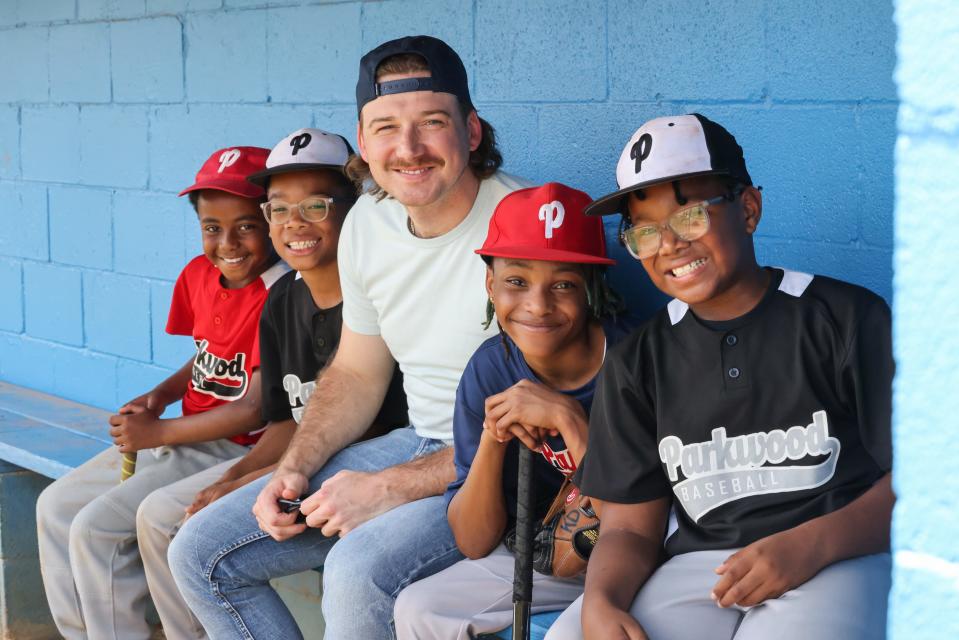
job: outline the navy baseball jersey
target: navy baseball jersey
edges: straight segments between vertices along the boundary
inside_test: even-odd
[[[287,274],[272,287],[260,318],[260,359],[262,394],[262,416],[265,421],[283,421],[291,418],[300,423],[307,401],[315,389],[317,373],[331,360],[339,341],[341,326],[341,304],[323,310],[316,306],[309,289],[298,273],[292,272]],[[374,420],[375,434],[408,424],[406,401],[402,388],[402,377],[397,367],[378,417]]]
[[[202,412],[242,397],[246,394],[253,371],[260,366],[258,325],[260,314],[271,287],[290,268],[280,260],[246,286],[238,289],[225,289],[220,282],[221,272],[204,256],[197,256],[183,270],[175,283],[166,329],[172,335],[192,335],[196,347],[191,380],[181,402],[184,415]],[[252,445],[258,440],[261,429],[250,433],[231,437],[232,441],[244,445]]]
[[[637,503],[667,496],[673,497],[676,518],[665,541],[668,555],[700,550],[737,548],[840,508],[857,498],[891,468],[891,384],[893,373],[889,308],[880,297],[861,287],[819,276],[770,268],[771,284],[754,310],[730,321],[708,322],[698,317],[677,299],[609,353],[599,379],[591,417],[588,449],[577,478],[584,494],[619,503]]]

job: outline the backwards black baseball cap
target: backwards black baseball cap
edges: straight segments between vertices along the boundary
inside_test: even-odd
[[[463,106],[469,109],[474,108],[470,98],[466,70],[458,54],[442,40],[430,36],[420,35],[405,37],[385,42],[363,56],[360,62],[359,76],[356,88],[356,95],[358,118],[364,105],[380,96],[415,91],[429,91],[453,94]],[[408,78],[378,83],[376,79],[377,68],[387,58],[404,54],[414,54],[424,58],[430,71],[432,77]]]
[[[663,182],[670,182],[703,175],[724,175],[750,187],[753,183],[746,167],[742,149],[732,134],[720,125],[699,114],[662,117],[648,121],[635,132],[621,153],[616,172],[619,190],[596,200],[586,208],[587,215],[605,215],[626,211],[626,194]]]

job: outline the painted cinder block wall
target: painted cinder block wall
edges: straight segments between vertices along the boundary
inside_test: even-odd
[[[955,538],[959,528],[959,393],[959,283],[955,276],[955,258],[959,235],[959,210],[945,203],[959,202],[959,15],[959,5],[948,0],[896,0],[895,15],[898,31],[896,79],[901,100],[896,151],[894,334],[897,369],[894,398],[896,472],[894,478],[898,497],[893,525],[894,579],[890,616],[891,640],[934,640],[959,637],[959,547]]]
[[[732,3],[685,0],[390,0],[374,2],[315,2],[248,0],[0,0],[0,379],[111,409],[153,384],[189,357],[189,341],[165,336],[162,329],[174,279],[186,260],[199,252],[198,226],[187,202],[175,196],[214,148],[250,143],[269,147],[295,127],[316,126],[355,136],[354,86],[359,55],[387,38],[421,31],[447,39],[463,56],[481,114],[497,128],[509,171],[540,181],[559,179],[597,195],[614,188],[614,161],[631,132],[648,117],[698,110],[729,126],[745,147],[754,179],[765,188],[766,213],[758,237],[763,261],[841,277],[869,286],[892,299],[892,167],[897,101],[893,79],[895,32],[891,2],[872,0],[744,0]],[[615,271],[619,287],[641,292],[643,279],[634,263]]]

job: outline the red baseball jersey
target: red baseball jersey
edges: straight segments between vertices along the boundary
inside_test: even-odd
[[[249,388],[250,377],[259,364],[259,319],[270,286],[290,269],[283,261],[278,262],[247,286],[240,289],[226,289],[220,285],[220,271],[203,255],[193,259],[182,271],[175,285],[166,330],[169,334],[193,336],[197,351],[193,361],[192,376],[182,400],[183,415],[199,413],[243,397]],[[250,446],[259,439],[262,429],[229,438],[239,444]]]

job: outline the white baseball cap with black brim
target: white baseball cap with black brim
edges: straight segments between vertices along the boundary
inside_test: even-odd
[[[621,153],[616,170],[618,190],[594,201],[586,209],[586,215],[600,216],[626,212],[626,197],[629,193],[657,184],[706,175],[726,175],[743,185],[752,186],[752,181],[747,170],[741,147],[727,130],[720,125],[699,114],[693,114],[655,118],[642,125],[633,135]]]
[[[303,128],[295,131],[284,138],[272,149],[266,161],[266,169],[248,176],[249,181],[264,188],[271,175],[296,171],[323,169],[334,169],[342,172],[354,150],[343,136],[313,128]]]

